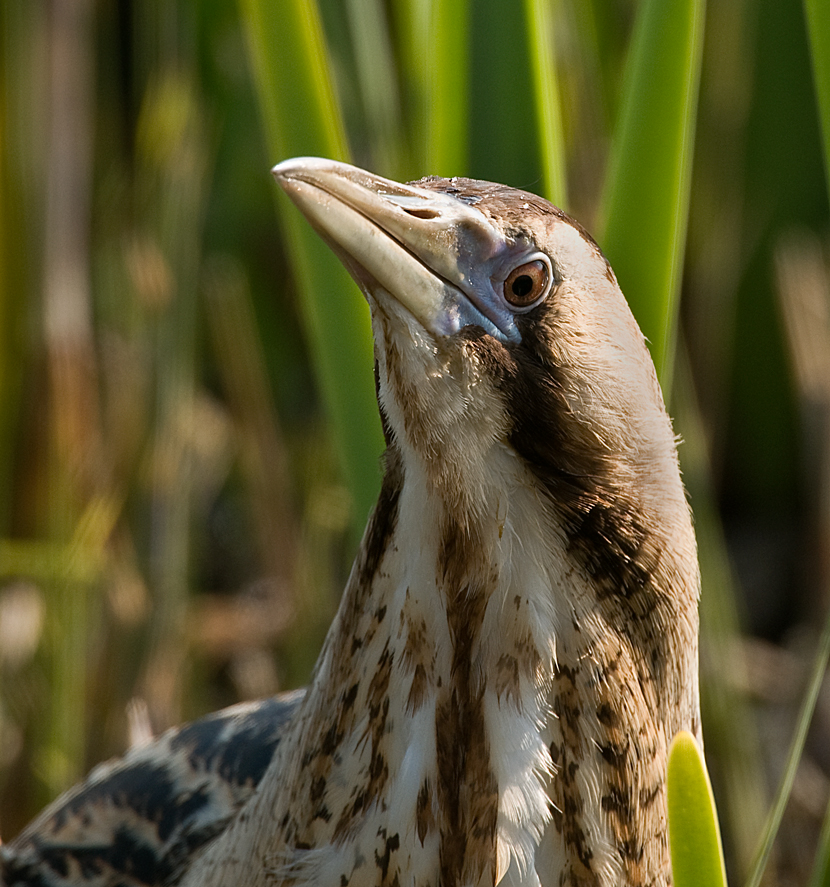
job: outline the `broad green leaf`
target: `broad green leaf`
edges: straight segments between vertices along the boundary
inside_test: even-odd
[[[376,497],[380,479],[379,464],[382,440],[373,393],[373,355],[368,311],[357,289],[337,259],[285,198],[278,203],[290,250],[290,258],[302,303],[302,310],[318,381],[333,427],[345,478],[354,500],[353,523],[361,528]],[[344,160],[349,159],[340,112],[336,104],[318,10],[314,0],[240,0],[247,31],[253,69],[270,151],[275,163],[292,156],[315,155]]]
[[[640,7],[628,59],[621,117],[617,123],[603,203],[606,227],[601,242],[652,351],[652,355],[665,390],[670,388],[675,321],[685,242],[705,10],[704,0],[644,0]]]
[[[694,737],[685,730],[675,736],[670,749],[667,786],[670,846],[672,869],[675,887],[726,887],[725,870],[716,810],[704,759]]]

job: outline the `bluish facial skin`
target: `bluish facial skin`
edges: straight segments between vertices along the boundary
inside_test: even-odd
[[[460,275],[452,284],[457,290],[457,297],[448,296],[442,307],[437,327],[431,330],[434,334],[450,336],[469,326],[477,326],[504,344],[521,342],[521,334],[516,322],[516,316],[531,311],[548,295],[553,277],[550,260],[546,255],[532,248],[525,248],[502,241],[494,256],[482,260],[481,254],[459,244],[460,255],[465,258],[458,263]],[[505,281],[516,268],[536,262],[541,263],[547,270],[548,283],[530,303],[519,306],[512,305],[505,296]]]

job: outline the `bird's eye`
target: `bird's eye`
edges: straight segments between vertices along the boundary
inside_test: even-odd
[[[521,265],[514,269],[507,277],[504,284],[504,296],[511,305],[518,308],[524,308],[531,305],[546,293],[549,288],[550,278],[550,271],[548,265],[539,259]]]

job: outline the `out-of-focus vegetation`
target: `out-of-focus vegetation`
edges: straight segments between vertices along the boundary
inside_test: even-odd
[[[373,0],[173,4],[157,0],[3,0],[0,17],[0,833],[8,840],[49,798],[150,727],[154,731],[241,698],[266,694],[305,682],[338,599],[379,472],[379,431],[372,410],[371,356],[366,312],[353,288],[295,215],[277,216],[269,166],[287,154],[330,153],[398,179],[463,173],[552,194],[606,244],[624,287],[631,249],[652,244],[666,258],[661,232],[614,223],[630,209],[642,130],[633,131],[623,171],[608,160],[619,155],[631,35],[640,9],[702,10],[701,3]],[[806,13],[799,0],[718,0],[706,9],[699,101],[685,149],[694,151],[679,326],[670,300],[657,306],[669,356],[676,341],[671,407],[685,442],[680,452],[697,520],[704,574],[702,667],[707,748],[732,884],[747,874],[783,764],[830,593],[830,309],[827,248],[828,203]],[[806,883],[830,787],[830,694],[823,690],[768,872],[769,884]],[[686,137],[648,101],[631,124],[669,141]],[[821,2],[808,1],[819,77],[829,57]],[[651,50],[638,60],[643,91],[650,88]],[[665,288],[682,265],[684,210],[678,244]],[[682,169],[671,184],[683,209]],[[643,155],[639,174],[657,163]]]

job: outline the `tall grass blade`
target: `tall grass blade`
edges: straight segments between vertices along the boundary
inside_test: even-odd
[[[86,466],[102,464],[100,415],[94,389],[96,362],[92,309],[89,188],[92,174],[92,153],[88,133],[93,119],[92,2],[61,0],[52,4],[48,27],[48,131],[49,145],[45,187],[46,198],[42,232],[43,246],[42,326],[49,377],[49,418],[50,436],[49,492],[50,496],[49,536],[56,541],[66,539],[76,525],[80,508],[99,484]],[[50,699],[44,716],[48,725],[42,755],[47,784],[52,789],[63,788],[82,772],[88,737],[78,727],[78,710],[82,711],[87,688],[87,649],[95,608],[94,588],[66,581],[56,583],[47,590],[45,627],[50,661]]]
[[[824,817],[813,868],[807,887],[830,887],[830,802],[828,802]]]
[[[15,360],[14,336],[19,299],[15,299],[10,265],[13,252],[23,253],[24,249],[20,241],[13,247],[12,228],[9,210],[10,201],[9,154],[7,122],[8,114],[5,90],[0,90],[0,489],[8,491],[12,488],[11,473],[13,434],[13,410],[17,386],[13,367],[20,362]],[[10,513],[10,495],[0,493],[0,535],[6,530]],[[4,6],[0,11],[0,34],[5,37],[7,32],[4,19],[9,14]]]
[[[716,503],[716,495],[704,423],[695,390],[688,352],[682,337],[678,344],[672,410],[683,444],[680,452],[683,475],[694,513],[701,572],[700,627],[700,665],[702,714],[709,759],[718,765],[713,774],[719,787],[718,803],[729,855],[741,878],[749,871],[769,801],[755,713],[747,697],[738,687],[747,685],[747,664],[735,652],[740,633],[740,614],[739,593]]]
[[[804,0],[810,43],[814,82],[817,95],[819,115],[823,142],[826,183],[830,193],[830,5],[824,0]]]
[[[353,525],[362,526],[377,494],[380,478],[378,458],[383,446],[373,393],[373,357],[370,324],[365,304],[342,266],[286,199],[280,199],[281,218],[290,248],[290,259],[301,298],[303,316],[322,396],[332,423],[343,474],[353,498]],[[348,154],[340,111],[336,105],[318,10],[313,0],[241,0],[253,70],[270,152],[275,162],[296,155],[317,155],[346,160]]]
[[[403,177],[413,179],[427,174],[426,159],[426,123],[428,116],[428,105],[429,83],[427,57],[424,41],[429,38],[429,22],[430,0],[394,0],[389,4],[390,14],[390,30],[399,60],[399,76],[401,87],[401,96],[409,151],[403,160],[405,167]]]
[[[394,178],[402,178],[405,173],[402,112],[396,71],[385,6],[380,0],[346,0],[345,9],[349,23],[358,83],[366,122],[366,132],[361,134],[371,149],[371,157],[377,171]]]
[[[428,27],[422,47],[422,57],[426,65],[427,101],[428,114],[426,127],[425,168],[429,173],[448,176],[463,175],[468,171],[468,71],[469,63],[468,26],[469,12],[467,0],[434,0],[429,4]]]
[[[410,161],[414,177],[429,174],[449,176],[466,174],[468,170],[469,105],[468,100],[469,65],[469,10],[467,0],[398,0],[393,5],[393,18],[398,21],[397,36],[401,60],[401,76],[409,106],[408,124],[409,140],[412,147]]]
[[[816,93],[823,148],[826,187],[830,195],[830,5],[824,0],[804,0],[810,46],[814,85]],[[828,887],[830,883],[830,803],[828,803],[820,835],[809,887]]]
[[[759,887],[794,783],[799,763],[801,759],[818,696],[830,657],[830,614],[828,614],[820,639],[807,689],[800,710],[795,732],[788,753],[784,770],[775,799],[767,820],[746,887]]]
[[[469,159],[469,173],[472,177],[536,191],[541,187],[543,166],[540,150],[540,125],[537,114],[532,57],[528,49],[528,23],[521,4],[506,4],[501,0],[478,0],[471,8],[470,22]]]
[[[646,0],[640,7],[628,59],[621,117],[617,124],[603,200],[605,228],[601,241],[641,327],[648,340],[665,391],[670,389],[674,329],[687,225],[691,171],[702,48],[705,0]]]
[[[538,137],[543,170],[542,192],[550,201],[563,208],[568,208],[565,151],[558,78],[555,58],[552,7],[552,0],[525,0],[525,10],[529,53],[531,60]]]

